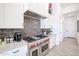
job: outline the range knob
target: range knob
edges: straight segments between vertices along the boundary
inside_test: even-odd
[[[43,40],[41,40],[41,45],[43,42]]]
[[[32,44],[29,44],[29,48],[32,48]]]
[[[37,42],[37,47],[39,44],[39,42]]]
[[[40,42],[38,42],[37,45],[40,45]]]
[[[45,43],[45,40],[43,40],[43,43]]]
[[[32,48],[35,47],[35,43],[32,43]]]
[[[34,43],[30,43],[32,44],[29,44],[29,48],[33,48],[35,46]]]
[[[39,43],[42,44],[42,41]]]
[[[36,47],[38,44],[38,42],[36,42],[35,45]]]

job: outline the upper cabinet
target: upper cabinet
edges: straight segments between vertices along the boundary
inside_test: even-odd
[[[27,9],[40,15],[46,17],[48,17],[48,3],[28,3],[27,5]]]
[[[19,3],[0,3],[0,29],[5,29],[3,28],[8,29],[6,28],[10,29],[14,28],[12,29],[17,28],[24,28],[24,12],[26,12],[28,10],[43,17],[48,17],[48,3],[40,3],[42,4],[38,3],[25,3],[27,4],[23,3],[25,4]],[[37,15],[36,14],[36,16],[37,16]]]
[[[3,28],[4,27],[3,23],[4,25],[3,21],[4,23],[3,17],[4,19],[4,13],[3,15],[4,11],[4,7],[3,9],[4,4],[2,3],[0,3],[0,28]]]
[[[24,14],[23,8],[23,4],[19,3],[0,3],[0,29],[2,29],[7,28],[5,29],[9,28],[7,29],[18,28],[24,28],[23,21],[24,23],[24,18],[23,20],[24,16],[23,14]]]
[[[6,28],[23,28],[24,27],[23,23],[24,21],[23,16],[24,18],[23,11],[23,4],[19,3],[14,3],[8,4],[10,3],[5,3],[4,6],[4,19],[5,23],[4,21],[5,27]]]

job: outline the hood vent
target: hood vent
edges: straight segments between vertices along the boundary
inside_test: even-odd
[[[38,14],[28,10],[24,13],[24,17],[28,17],[34,19],[39,19],[37,20],[48,18],[43,16],[42,16]]]

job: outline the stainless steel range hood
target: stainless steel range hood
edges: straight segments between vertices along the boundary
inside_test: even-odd
[[[24,17],[28,17],[34,19],[39,19],[37,20],[48,18],[43,16],[42,16],[29,10],[28,9],[25,13],[24,11]]]

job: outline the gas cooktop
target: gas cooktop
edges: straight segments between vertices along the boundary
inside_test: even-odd
[[[48,36],[42,35],[37,35],[34,37],[38,37],[38,38],[42,39]]]
[[[33,42],[44,38],[48,36],[40,35],[36,35],[34,36],[30,36],[25,38],[24,40],[28,42]]]

